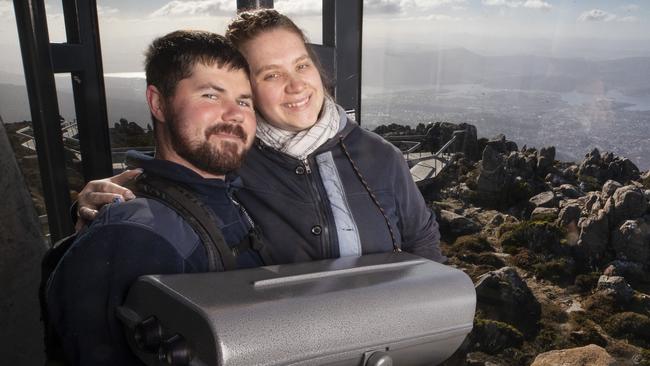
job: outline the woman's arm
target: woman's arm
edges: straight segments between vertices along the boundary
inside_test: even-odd
[[[77,209],[76,211],[77,217],[75,228],[78,231],[95,218],[100,208],[107,204],[116,200],[127,201],[136,198],[132,191],[122,186],[124,185],[142,173],[142,169],[135,169],[133,170],[127,170],[117,175],[107,178],[99,180],[94,180],[87,183],[79,194],[76,205]]]

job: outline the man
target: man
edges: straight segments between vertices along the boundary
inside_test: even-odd
[[[243,57],[220,36],[208,32],[190,31],[176,31],[153,41],[146,54],[147,100],[154,121],[157,150],[155,159],[136,154],[130,156],[149,175],[158,176],[185,187],[213,212],[227,244],[232,247],[246,239],[252,224],[245,213],[232,201],[231,192],[238,187],[238,179],[230,174],[239,167],[255,136],[255,118],[248,75],[248,67]],[[208,255],[197,233],[174,209],[156,200],[140,197],[127,202],[108,205],[87,229],[83,230],[61,261],[50,280],[47,293],[49,319],[61,340],[66,359],[73,365],[127,365],[140,363],[128,348],[121,325],[114,311],[122,303],[132,282],[140,275],[203,272],[208,271]],[[249,249],[237,257],[238,268],[263,265],[259,254]]]

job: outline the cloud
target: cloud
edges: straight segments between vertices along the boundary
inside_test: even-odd
[[[234,1],[224,0],[203,0],[187,1],[175,0],[168,3],[150,14],[150,17],[181,16],[197,16],[234,15],[236,10],[236,6]]]
[[[620,7],[622,8],[620,9],[625,12],[635,12],[639,10],[640,8],[638,5],[634,4],[631,4]]]
[[[398,14],[403,13],[404,10],[402,1],[388,0],[364,0],[364,14]]]
[[[633,23],[639,22],[638,21],[639,19],[635,16],[626,16],[624,17],[618,17],[616,20],[620,22]]]
[[[552,9],[552,5],[544,0],[525,0],[527,1],[519,0],[482,0],[483,4],[488,6],[516,8],[526,8],[530,9],[543,10],[547,11]]]
[[[119,13],[119,10],[115,8],[107,6],[103,6],[99,4],[97,6],[97,12],[99,16],[110,16],[115,15]]]
[[[548,10],[552,9],[552,5],[545,1],[541,0],[527,0],[523,5],[523,7],[527,8],[543,10]]]
[[[13,19],[14,17],[14,12],[13,5],[11,1],[3,0],[1,1],[0,2],[0,19]]]
[[[394,15],[398,14],[403,16],[407,15],[427,13],[435,9],[446,7],[452,10],[465,10],[466,8],[467,0],[364,0],[364,14],[381,14]],[[418,19],[424,17],[417,17]]]
[[[303,0],[299,1],[291,0],[278,0],[274,2],[274,8],[280,12],[287,15],[299,15],[303,16],[312,15],[318,15],[322,14],[322,0]]]
[[[614,21],[619,22],[626,22],[628,23],[633,22],[637,22],[638,18],[634,16],[626,16],[622,17],[615,14],[604,11],[600,9],[592,9],[581,13],[577,20],[580,22],[610,22]]]

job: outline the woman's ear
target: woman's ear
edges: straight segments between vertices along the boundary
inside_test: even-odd
[[[149,108],[151,113],[158,122],[165,123],[165,114],[164,107],[165,105],[163,96],[157,88],[153,85],[148,85],[146,91],[146,97]]]

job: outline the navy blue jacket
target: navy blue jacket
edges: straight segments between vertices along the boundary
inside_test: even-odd
[[[47,292],[48,310],[51,321],[62,341],[66,356],[73,365],[137,365],[141,364],[129,350],[123,332],[122,326],[115,314],[115,309],[124,302],[130,284],[141,275],[206,272],[208,268],[207,256],[203,245],[193,230],[175,211],[156,200],[137,198],[129,202],[107,205],[87,229],[81,233],[58,265],[50,279]],[[248,233],[250,225],[243,213],[232,203],[231,194],[240,185],[239,178],[220,179],[205,179],[189,169],[171,162],[138,155],[141,165],[148,174],[155,174],[184,184],[195,192],[199,198],[213,210],[219,220],[218,224],[229,246],[236,246]],[[256,253],[248,251],[238,256],[238,266],[243,268],[263,265]]]
[[[393,251],[392,231],[396,245],[406,251],[437,261],[445,261],[439,250],[439,230],[434,214],[427,206],[411,175],[406,162],[399,150],[376,134],[362,129],[341,112],[341,127],[338,134],[301,161],[269,147],[257,140],[239,171],[245,186],[235,194],[246,208],[259,228],[266,248],[275,264]]]

